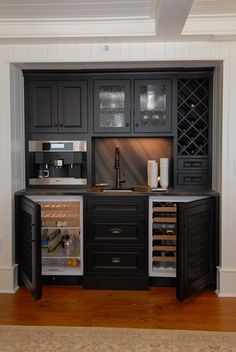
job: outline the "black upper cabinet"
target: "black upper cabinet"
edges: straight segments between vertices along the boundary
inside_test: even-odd
[[[28,91],[28,115],[29,133],[72,133],[87,132],[87,81],[63,81],[33,80],[26,83],[26,88]]]
[[[130,80],[123,80],[108,79],[104,80],[94,80],[94,132],[130,132],[131,128],[131,112],[130,91],[131,87],[130,84]]]
[[[29,97],[28,101],[29,107],[29,115],[28,117],[29,129],[31,133],[45,133],[50,131],[50,133],[57,132],[58,130],[57,105],[57,81],[30,81],[28,85],[27,85]]]
[[[94,132],[127,133],[172,133],[171,94],[171,79],[155,79],[151,80],[147,79],[132,79],[128,80],[104,79],[104,80],[94,80]],[[134,91],[134,100],[132,93]]]
[[[106,137],[171,137],[173,142],[173,166],[174,172],[172,178],[174,188],[189,189],[207,189],[212,187],[212,107],[213,85],[213,69],[191,70],[186,70],[175,71],[141,72],[81,72],[67,73],[58,71],[54,73],[50,71],[46,72],[25,71],[25,97],[26,135],[27,139],[36,138],[66,138],[65,135],[81,133],[88,133],[88,139],[101,136]]]
[[[135,119],[134,132],[150,132],[154,133],[167,132],[172,132],[172,126],[171,103],[171,80],[135,80],[135,113],[134,115]]]
[[[67,132],[71,133],[76,132],[87,132],[87,81],[62,81],[58,83],[58,118],[59,128],[60,132]]]

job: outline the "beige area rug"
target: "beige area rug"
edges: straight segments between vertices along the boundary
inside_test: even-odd
[[[140,329],[115,328],[71,327],[46,327],[12,326],[0,325],[0,351],[3,352],[65,352],[71,351],[75,352],[79,351],[82,352],[131,352],[135,351],[144,352],[189,352],[227,352],[236,351],[236,333],[224,332],[207,332],[174,330]]]

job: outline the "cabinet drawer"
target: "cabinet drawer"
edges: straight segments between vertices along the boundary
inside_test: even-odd
[[[145,221],[142,219],[134,219],[130,218],[115,222],[113,217],[112,220],[106,219],[105,221],[98,219],[93,219],[87,218],[87,222],[86,227],[87,228],[86,235],[86,242],[94,242],[94,243],[110,241],[111,242],[116,242],[121,241],[124,243],[130,242],[135,243],[143,243],[145,239]]]
[[[87,274],[94,273],[101,274],[105,274],[112,273],[113,276],[117,274],[121,274],[123,275],[127,273],[127,275],[134,274],[143,274],[147,272],[147,263],[146,252],[144,248],[136,248],[138,249],[131,248],[129,249],[122,247],[111,248],[103,246],[94,246],[92,247],[88,247],[86,251],[86,266],[85,264]]]
[[[109,197],[100,197],[98,196],[93,198],[87,198],[87,203],[86,212],[87,214],[96,216],[101,215],[107,216],[108,215],[114,216],[116,214],[120,216],[127,216],[125,217],[131,216],[144,215],[146,208],[146,198],[142,197],[138,197],[130,196],[130,198],[122,196],[122,197],[117,196]]]
[[[195,174],[179,173],[177,177],[178,177],[178,185],[196,185],[207,186],[209,181],[209,179],[208,174]]]
[[[189,158],[187,159],[178,159],[177,166],[179,171],[193,171],[191,170],[207,171],[208,169],[208,159],[195,158],[189,159]]]

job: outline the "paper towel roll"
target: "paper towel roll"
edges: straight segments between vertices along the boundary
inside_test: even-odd
[[[156,188],[158,184],[158,165],[156,161],[157,160],[148,160],[147,165],[147,178],[148,182],[147,182],[149,187],[152,188]]]
[[[169,159],[167,158],[160,158],[160,184],[162,188],[167,188],[169,184]]]

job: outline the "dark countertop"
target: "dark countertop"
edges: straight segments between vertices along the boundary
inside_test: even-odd
[[[108,196],[110,195],[115,196],[138,196],[142,195],[153,196],[162,196],[164,195],[169,196],[173,195],[177,196],[190,195],[215,196],[219,196],[219,193],[211,189],[202,190],[198,190],[174,189],[170,187],[165,191],[151,191],[151,189],[146,186],[134,186],[132,192],[112,192],[112,190],[104,192],[101,190],[105,189],[103,188],[108,189],[108,187],[102,187],[98,187],[84,188],[54,188],[50,187],[34,188],[23,189],[16,192],[15,195],[19,196],[26,195],[85,195]]]

